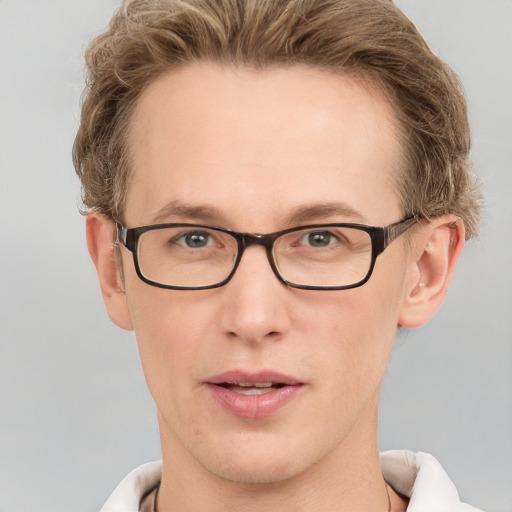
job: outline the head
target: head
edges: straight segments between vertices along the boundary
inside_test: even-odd
[[[469,171],[469,133],[464,98],[455,75],[430,52],[412,24],[388,1],[177,1],[125,1],[106,32],[92,43],[87,55],[88,85],[74,156],[88,210],[88,241],[110,317],[121,327],[135,330],[148,383],[158,408],[165,464],[166,447],[183,469],[250,483],[277,482],[329,464],[342,471],[350,456],[375,446],[378,393],[397,328],[421,326],[436,312],[444,297],[465,237],[476,234],[479,196]],[[160,223],[193,223],[252,233],[270,233],[308,224],[349,223],[384,226],[413,215],[419,221],[390,245],[377,261],[372,277],[363,286],[345,290],[305,290],[286,286],[275,277],[262,246],[248,246],[233,278],[223,287],[200,290],[161,289],[142,282],[136,275],[131,255],[123,246],[114,251],[115,221],[129,228]],[[243,398],[250,405],[242,407],[229,388],[243,379],[249,384],[286,384],[272,403]]]

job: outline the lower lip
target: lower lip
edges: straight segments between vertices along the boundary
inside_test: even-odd
[[[268,417],[293,400],[302,389],[302,385],[290,385],[281,387],[260,395],[246,395],[237,393],[219,385],[211,384],[206,384],[215,399],[226,411],[239,417],[254,419]]]

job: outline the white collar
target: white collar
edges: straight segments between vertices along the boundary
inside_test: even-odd
[[[453,483],[447,475],[441,465],[432,455],[422,452],[413,452],[406,450],[392,450],[381,453],[381,467],[385,479],[395,491],[410,499],[407,512],[478,512],[478,510],[460,501],[457,491]]]

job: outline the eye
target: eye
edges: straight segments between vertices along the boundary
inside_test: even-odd
[[[213,244],[213,239],[211,233],[204,231],[191,231],[180,235],[173,240],[173,244],[174,243],[185,246],[189,248],[201,248],[206,247]]]
[[[320,248],[329,246],[332,243],[338,241],[338,238],[332,232],[325,230],[315,231],[309,232],[304,235],[301,240],[301,244],[306,245],[313,247],[320,247]]]

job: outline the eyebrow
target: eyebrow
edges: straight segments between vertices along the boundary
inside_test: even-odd
[[[346,203],[340,202],[328,202],[324,203],[317,203],[309,205],[301,205],[293,209],[289,215],[285,218],[284,222],[286,226],[290,226],[309,221],[321,220],[326,217],[337,216],[347,220],[365,221],[364,216],[356,209]],[[191,205],[177,201],[172,201],[157,211],[152,222],[159,223],[167,221],[173,217],[178,217],[184,219],[209,223],[215,223],[219,224],[224,217],[218,209],[209,205]]]
[[[208,205],[190,205],[177,201],[172,201],[157,211],[153,219],[154,222],[158,223],[166,221],[171,217],[179,217],[192,220],[211,221],[219,219],[222,217],[218,209]]]
[[[326,203],[322,203],[300,206],[294,209],[287,218],[287,224],[294,224],[307,221],[312,221],[332,216],[338,216],[344,219],[356,220],[361,222],[365,220],[363,215],[356,209],[345,203],[339,202],[330,202]]]

